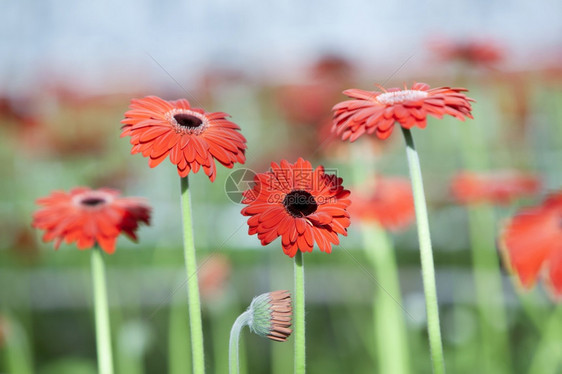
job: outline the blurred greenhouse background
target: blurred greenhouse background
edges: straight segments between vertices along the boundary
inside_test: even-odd
[[[543,180],[540,194],[506,205],[491,208],[496,226],[485,228],[493,234],[520,207],[538,202],[548,193],[562,188],[562,1],[430,1],[426,3],[403,1],[297,2],[140,0],[82,2],[7,0],[0,15],[0,247],[0,373],[81,374],[96,372],[96,352],[88,255],[67,244],[55,252],[30,225],[36,199],[56,190],[81,186],[118,188],[127,196],[145,196],[153,208],[152,225],[140,228],[138,244],[121,237],[115,254],[106,257],[116,373],[184,373],[190,367],[178,176],[169,161],[151,170],[141,155],[130,155],[129,140],[119,138],[121,121],[131,98],[154,94],[168,100],[186,97],[194,106],[229,113],[248,141],[246,167],[259,173],[268,169],[270,162],[302,156],[336,171],[347,187],[359,182],[358,167],[386,175],[409,175],[401,135],[395,132],[387,141],[360,139],[353,147],[330,136],[331,107],[345,98],[340,92],[347,88],[375,89],[374,82],[390,87],[421,81],[433,86],[463,86],[475,100],[473,121],[429,120],[427,130],[413,129],[422,164],[434,248],[446,365],[450,373],[477,373],[480,358],[479,312],[475,304],[467,209],[457,204],[449,192],[450,179],[460,170],[488,171],[514,169],[538,175]],[[218,166],[218,177],[212,185],[201,171],[191,178],[195,228],[203,306],[207,367],[209,373],[227,373],[228,337],[232,323],[256,295],[276,289],[293,289],[292,264],[277,241],[263,248],[255,236],[249,236],[241,205],[231,201],[224,190],[231,170]],[[373,373],[377,361],[372,330],[372,297],[385,289],[369,266],[360,231],[353,216],[349,234],[329,255],[316,250],[305,255],[306,265],[308,371],[312,373]],[[511,358],[505,365],[514,373],[562,373],[560,352],[546,358],[537,353],[545,343],[546,323],[556,306],[542,285],[522,294],[505,269],[503,279]],[[431,373],[416,229],[412,228],[391,234],[399,266],[403,305],[396,305],[395,312],[405,315],[413,373]],[[292,371],[292,343],[271,343],[246,332],[242,339],[246,373],[287,373]],[[479,60],[467,54],[453,60],[441,52],[449,46],[467,46],[471,41],[490,48],[492,58]],[[497,250],[493,240],[487,242],[489,252]]]

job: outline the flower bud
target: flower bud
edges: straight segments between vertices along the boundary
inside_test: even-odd
[[[251,317],[248,323],[250,330],[258,335],[269,338],[270,340],[285,342],[292,332],[291,326],[292,310],[290,293],[285,290],[261,294],[253,299],[248,310]]]

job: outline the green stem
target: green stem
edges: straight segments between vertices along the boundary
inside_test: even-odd
[[[204,353],[202,323],[196,259],[193,231],[191,205],[188,176],[181,178],[181,197],[182,205],[183,227],[184,254],[186,270],[189,313],[193,371],[194,374],[201,374],[205,373]]]
[[[96,247],[92,251],[91,264],[94,298],[96,336],[97,349],[98,369],[100,374],[113,374],[113,365],[110,326],[108,304],[105,270],[102,254],[100,249]]]
[[[557,307],[547,321],[542,331],[542,337],[538,345],[529,370],[528,374],[553,374],[558,373],[561,366],[562,358],[562,351],[560,347],[562,343],[562,307]]]
[[[248,310],[239,316],[235,321],[232,327],[230,335],[229,346],[229,374],[239,374],[239,355],[238,351],[239,347],[239,339],[242,328],[248,324],[252,317],[251,313]]]
[[[182,374],[189,373],[191,365],[191,356],[186,353],[191,350],[189,322],[184,317],[189,314],[189,309],[182,294],[176,293],[173,297],[170,307],[168,339],[168,374]]]
[[[419,159],[410,130],[401,127],[403,132],[406,144],[406,151],[410,172],[416,216],[421,260],[422,276],[426,301],[426,307],[429,341],[431,351],[431,355],[434,374],[440,374],[445,373],[444,361],[440,327],[434,265],[426,202],[424,192],[421,169]]]
[[[0,348],[0,354],[4,351],[5,368],[7,373],[30,374],[34,373],[33,363],[33,359],[28,338],[22,325],[6,310],[2,310],[2,316],[0,316],[0,324],[4,324],[0,328],[5,328],[6,336],[2,337],[5,339],[4,348]],[[0,370],[2,370],[1,365],[0,366]]]
[[[375,274],[381,286],[377,287],[373,300],[373,319],[375,327],[375,333],[377,352],[377,360],[379,367],[378,373],[389,373],[400,374],[409,373],[409,358],[406,328],[401,307],[401,299],[398,269],[392,245],[386,231],[376,224],[362,225],[364,248],[368,257],[372,262]]]
[[[239,353],[238,355],[239,365],[238,364],[240,374],[247,374],[248,372],[248,363],[246,345],[243,341],[238,347]]]
[[[472,251],[476,301],[479,312],[479,316],[483,357],[484,372],[497,373],[511,373],[511,362],[509,348],[509,341],[504,303],[503,291],[499,260],[495,247],[495,221],[493,207],[481,205],[469,208],[469,228]]]
[[[538,306],[540,302],[540,298],[537,293],[537,289],[531,291],[523,292],[519,293],[518,297],[522,308],[525,313],[536,330],[542,332],[544,325],[544,321],[548,318],[548,314],[540,308]]]
[[[295,374],[304,374],[306,370],[305,334],[305,300],[304,273],[302,253],[299,249],[295,256],[294,268],[295,278],[294,311],[293,319],[294,325],[294,333],[295,349],[294,356]]]
[[[492,205],[469,206],[468,212],[470,243],[473,266],[473,277],[477,311],[478,309],[479,336],[480,340],[477,348],[482,358],[478,361],[479,368],[473,366],[474,370],[497,373],[512,373],[510,354],[509,338],[504,300],[500,263],[495,246],[496,230],[495,224],[496,220]],[[489,147],[487,147],[486,137],[482,125],[487,126],[487,122],[483,123],[476,121],[470,126],[454,127],[459,130],[461,139],[460,149],[465,167],[470,170],[487,170],[490,163]],[[480,118],[488,118],[496,110],[489,105],[479,106],[480,110],[484,110],[487,115],[481,113]]]

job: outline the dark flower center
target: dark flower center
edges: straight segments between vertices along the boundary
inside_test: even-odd
[[[300,217],[307,216],[313,213],[317,210],[318,206],[315,199],[309,192],[302,190],[295,190],[286,195],[283,201],[283,204],[285,208],[292,216],[296,217]]]
[[[82,199],[81,202],[82,205],[91,206],[96,206],[105,203],[106,200],[102,198],[98,197],[87,197],[89,198]]]
[[[180,113],[173,116],[179,125],[185,128],[192,129],[198,128],[203,122],[201,119],[195,116],[188,114],[182,113]]]

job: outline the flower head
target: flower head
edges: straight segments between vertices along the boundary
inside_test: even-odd
[[[33,214],[33,227],[44,230],[43,241],[47,242],[55,240],[55,250],[63,240],[67,243],[77,242],[77,247],[82,250],[90,248],[97,244],[108,254],[112,254],[115,250],[116,240],[120,233],[124,233],[133,240],[137,239],[135,232],[139,226],[139,222],[149,224],[150,216],[150,208],[141,198],[125,198],[119,197],[119,191],[105,188],[94,190],[84,187],[73,188],[69,193],[62,191],[54,191],[48,196],[37,200],[37,204],[42,207]]]
[[[437,40],[430,43],[430,48],[440,60],[449,61],[458,61],[477,66],[492,66],[500,62],[504,57],[504,53],[498,45],[488,40],[479,40],[476,39],[464,41],[442,40]]]
[[[384,228],[390,230],[398,230],[406,228],[415,218],[415,212],[413,196],[409,180],[407,178],[395,177],[387,177],[377,176],[374,180],[374,185],[368,188],[369,193],[356,193],[354,190],[354,203],[350,208],[350,213],[355,217],[362,221],[367,222],[374,221]]]
[[[551,195],[539,206],[522,209],[506,223],[502,230],[499,245],[502,252],[511,268],[516,274],[523,287],[528,288],[535,283],[539,273],[543,272],[555,296],[562,297],[562,191]]]
[[[540,181],[538,177],[514,171],[506,171],[508,170],[491,173],[477,173],[465,171],[459,173],[452,179],[451,186],[451,191],[456,200],[462,204],[471,204],[484,202],[498,204],[507,204],[516,199],[526,195],[531,195],[537,193],[540,187]]]
[[[220,299],[223,295],[232,272],[232,265],[228,257],[220,253],[216,253],[203,260],[198,273],[201,298],[207,301],[215,301]]]
[[[410,129],[415,126],[425,129],[427,114],[441,119],[445,113],[463,121],[466,117],[472,118],[470,101],[475,101],[462,93],[468,90],[461,88],[455,88],[443,87],[432,89],[425,83],[416,83],[409,89],[405,87],[402,91],[397,88],[385,89],[381,87],[381,91],[366,91],[358,89],[349,89],[343,93],[353,99],[336,104],[333,108],[334,116],[332,131],[345,140],[354,141],[362,135],[375,133],[380,139],[386,139],[392,134],[394,122],[398,122],[403,128]]]
[[[328,53],[317,59],[312,66],[312,73],[316,78],[341,81],[347,79],[353,71],[353,67],[350,61],[340,55]]]
[[[292,334],[291,323],[292,314],[291,297],[289,291],[283,290],[261,294],[253,299],[248,309],[250,317],[248,323],[250,330],[258,335],[268,338],[275,341],[284,342]]]
[[[323,166],[313,169],[309,162],[299,158],[296,163],[291,164],[284,160],[280,164],[272,163],[270,171],[256,175],[254,187],[244,193],[243,203],[249,205],[242,210],[242,214],[249,217],[248,222],[250,235],[257,234],[263,245],[267,245],[281,235],[282,240],[283,252],[293,258],[299,249],[302,253],[312,251],[315,241],[321,251],[330,253],[332,244],[339,244],[338,234],[347,235],[347,228],[350,224],[347,208],[351,203],[348,199],[350,192],[342,187],[342,179],[335,175],[325,174]]]
[[[324,119],[329,118],[329,110],[335,97],[336,97],[330,88],[324,83],[312,83],[310,84],[288,85],[280,88],[277,92],[276,98],[282,114],[287,120],[289,124],[299,126],[300,131],[305,131],[310,128],[314,129],[320,127]]]
[[[240,127],[234,123],[227,120],[228,114],[220,112],[208,113],[201,109],[192,107],[187,100],[166,101],[154,96],[149,96],[142,99],[133,99],[130,106],[130,110],[125,113],[121,136],[131,136],[130,142],[133,146],[131,153],[142,153],[144,157],[149,157],[149,167],[155,167],[169,156],[171,162],[177,166],[178,173],[181,177],[185,177],[192,171],[197,174],[201,167],[213,182],[216,176],[215,159],[226,167],[232,168],[235,162],[244,163],[245,159],[246,139],[239,133]]]

